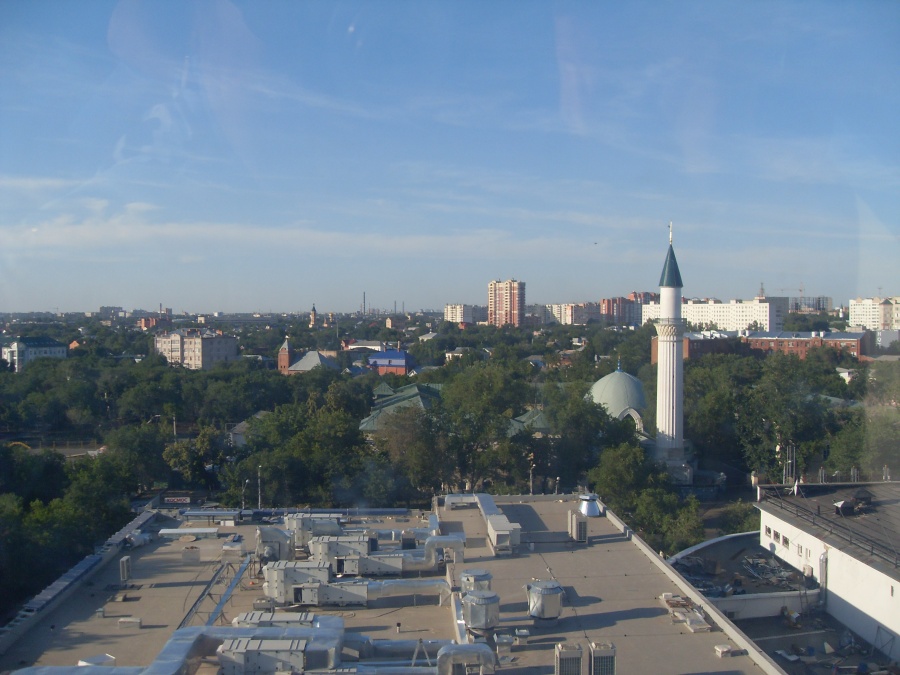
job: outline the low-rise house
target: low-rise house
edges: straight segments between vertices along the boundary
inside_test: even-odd
[[[380,376],[388,373],[406,376],[414,365],[414,361],[411,355],[407,352],[403,350],[386,350],[369,355],[368,360],[369,365],[376,370]]]
[[[359,427],[360,431],[368,433],[373,433],[384,428],[385,421],[390,414],[405,407],[416,407],[423,410],[430,409],[435,402],[439,400],[442,384],[412,384],[394,390],[392,394],[386,394],[380,386],[381,391],[372,408],[369,416],[362,420]]]

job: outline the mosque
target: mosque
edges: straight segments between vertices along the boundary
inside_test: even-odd
[[[693,468],[687,463],[683,433],[683,345],[684,323],[681,314],[683,284],[674,251],[670,224],[669,245],[660,280],[660,317],[656,324],[659,349],[657,382],[656,437],[651,437],[644,428],[641,412],[646,408],[646,400],[641,382],[635,377],[619,369],[595,382],[585,397],[605,406],[608,414],[617,419],[631,418],[635,423],[640,441],[650,459],[665,465],[674,482],[684,485],[693,484]]]

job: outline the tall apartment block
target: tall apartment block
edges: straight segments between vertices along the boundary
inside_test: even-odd
[[[461,323],[472,323],[474,322],[472,305],[460,304],[446,304],[444,310],[444,321],[458,324]]]
[[[518,327],[522,325],[525,315],[525,282],[513,280],[503,281],[497,280],[489,283],[488,292],[488,324],[499,326],[510,324]]]
[[[553,317],[554,320],[561,325],[583,325],[592,321],[597,322],[602,319],[600,303],[564,303],[562,304],[545,305],[546,313]]]
[[[876,331],[883,330],[900,329],[900,296],[849,299],[849,324],[855,326],[862,326],[870,330]]]

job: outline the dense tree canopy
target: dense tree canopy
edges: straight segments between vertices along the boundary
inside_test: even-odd
[[[417,381],[443,384],[441,398],[430,409],[406,408],[394,413],[372,439],[362,436],[358,424],[371,411],[374,389],[383,382],[397,388],[410,382],[398,376],[357,378],[324,369],[286,378],[268,366],[287,334],[296,348],[336,348],[341,338],[397,340],[404,334],[378,320],[361,321],[314,330],[302,322],[221,328],[238,331],[244,353],[262,356],[199,372],[168,366],[163,358],[149,354],[150,338],[144,333],[92,324],[89,332],[48,323],[40,332],[65,342],[91,334],[66,360],[38,360],[18,374],[0,369],[0,500],[0,597],[14,602],[35,591],[10,569],[26,564],[44,584],[129,519],[129,498],[160,486],[179,484],[211,490],[223,504],[347,506],[423,504],[440,489],[473,489],[510,493],[573,490],[588,483],[655,546],[670,552],[702,536],[696,502],[680,497],[661,470],[647,462],[630,419],[620,423],[583,397],[591,383],[620,366],[642,379],[648,404],[644,428],[653,433],[656,371],[649,360],[653,326],[625,332],[597,327],[548,326],[540,330],[435,324],[431,340],[413,339],[433,330],[425,321],[414,330],[411,350],[420,365],[441,366],[420,375]],[[896,463],[896,446],[900,431],[900,365],[879,363],[867,369],[845,355],[826,349],[811,351],[806,361],[780,355],[718,354],[685,362],[685,425],[702,465],[769,472],[778,479],[786,455],[775,447],[795,449],[800,473],[824,463],[829,472],[857,469],[879,477],[884,464]],[[67,461],[54,452],[30,450],[73,440],[103,448],[97,456]],[[228,432],[236,423],[252,419],[246,445],[230,446]],[[540,430],[512,423],[526,413],[542,414]],[[852,367],[858,374],[847,383],[836,374],[836,366]],[[463,346],[467,353],[444,364],[446,353]],[[534,366],[526,357],[537,357],[549,367]]]

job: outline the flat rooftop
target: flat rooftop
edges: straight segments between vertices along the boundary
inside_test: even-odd
[[[571,496],[495,498],[497,505],[509,520],[522,526],[522,544],[513,556],[495,557],[489,545],[485,523],[477,507],[440,509],[442,533],[464,532],[466,537],[465,562],[448,563],[447,576],[457,585],[462,572],[476,567],[492,574],[492,589],[500,596],[500,634],[515,635],[516,629],[529,629],[528,643],[516,646],[498,667],[501,673],[553,673],[555,644],[581,644],[586,662],[590,642],[614,642],[619,672],[694,673],[745,673],[778,672],[771,664],[761,667],[758,654],[743,652],[710,618],[711,632],[692,632],[659,601],[663,593],[684,594],[669,572],[606,517],[588,518],[588,544],[574,544],[567,535],[567,514],[578,507],[578,497]],[[118,666],[149,666],[179,626],[204,626],[233,580],[241,563],[223,563],[224,535],[241,534],[245,553],[255,545],[256,524],[241,523],[219,529],[220,538],[157,539],[147,545],[120,553],[132,557],[132,578],[122,588],[117,560],[107,565],[57,608],[49,612],[0,659],[2,672],[32,666],[75,666],[79,660],[110,653]],[[433,595],[381,599],[363,607],[291,609],[344,618],[346,630],[385,640],[448,640],[454,637],[455,617],[448,602],[441,606]],[[528,614],[525,585],[536,580],[557,580],[565,592],[561,617],[555,624],[536,628]],[[263,597],[258,567],[251,564],[225,603],[215,625],[228,625],[239,613],[253,611],[253,601]],[[402,517],[353,518],[378,528],[421,527],[418,516]],[[160,517],[150,529],[198,526],[197,519],[183,523]],[[715,649],[727,644],[740,655],[720,658]],[[199,561],[188,561],[187,546]]]
[[[764,491],[765,499],[757,503],[758,507],[812,534],[833,547],[843,551],[900,581],[900,486],[900,482],[882,482],[878,483],[832,484],[800,484],[795,495],[792,489],[779,486],[765,486]]]

